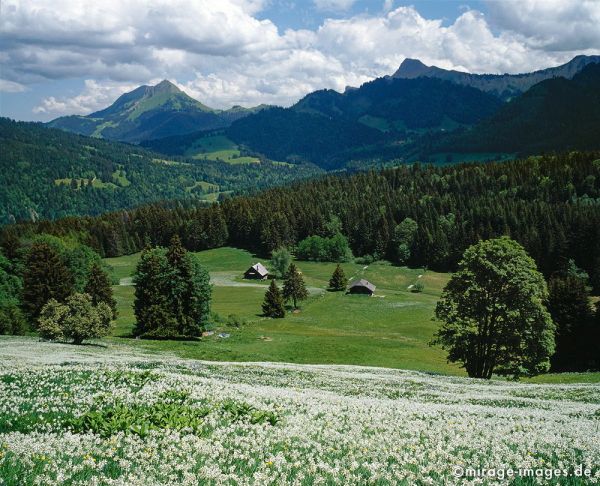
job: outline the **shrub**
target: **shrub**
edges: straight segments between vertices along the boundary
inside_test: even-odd
[[[417,281],[413,286],[411,289],[411,292],[416,293],[421,293],[424,289],[424,285],[421,281]]]
[[[67,298],[65,304],[52,299],[43,307],[40,315],[38,328],[41,336],[46,339],[53,340],[72,340],[74,344],[82,344],[83,340],[105,336],[110,330],[112,315],[112,310],[105,302],[100,302],[97,306],[93,305],[91,297],[87,294],[76,293]]]

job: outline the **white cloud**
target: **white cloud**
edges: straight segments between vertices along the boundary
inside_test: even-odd
[[[46,114],[54,116],[58,116],[72,114],[80,114],[84,115],[104,108],[113,102],[120,95],[137,87],[133,84],[105,83],[100,84],[94,80],[86,80],[84,91],[80,94],[71,98],[66,98],[58,99],[52,96],[42,100],[41,104],[34,108],[34,113],[39,114]]]
[[[515,0],[489,1],[489,15],[467,9],[451,25],[444,25],[441,20],[424,18],[414,7],[401,6],[394,9],[392,0],[383,2],[380,13],[324,20],[316,30],[279,30],[273,22],[256,18],[269,0],[113,0],[3,0],[0,33],[3,85],[18,89],[40,81],[83,78],[88,80],[81,94],[69,98],[48,97],[35,109],[41,114],[87,113],[107,105],[124,91],[140,84],[164,78],[176,81],[190,94],[211,106],[224,108],[236,103],[246,106],[262,103],[289,105],[310,91],[325,88],[341,90],[348,85],[358,85],[375,77],[392,73],[406,57],[418,58],[428,64],[474,72],[522,72],[559,64],[579,53],[600,53],[600,2],[593,0]],[[314,0],[319,7],[340,11],[353,5],[353,0]]]
[[[600,1],[596,0],[510,0],[496,1],[488,0],[491,22],[499,28],[519,35],[523,43],[532,48],[553,51],[570,51],[579,49],[600,48]]]
[[[349,10],[356,2],[356,0],[313,0],[315,7],[319,10],[327,11],[332,12],[341,12]]]
[[[16,93],[25,91],[26,87],[19,83],[2,79],[0,77],[0,92],[12,93]]]

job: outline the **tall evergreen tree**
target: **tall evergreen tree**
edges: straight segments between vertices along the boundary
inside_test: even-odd
[[[145,248],[142,253],[137,265],[133,281],[135,286],[134,307],[136,322],[135,335],[176,335],[176,322],[169,304],[167,283],[170,279],[170,275],[166,253],[164,248]]]
[[[592,310],[589,303],[589,295],[583,278],[572,273],[553,276],[550,280],[548,286],[549,292],[548,309],[556,326],[556,353],[552,356],[551,363],[553,371],[572,371],[585,369],[586,353],[589,344],[589,327],[592,317]]]
[[[171,275],[168,283],[166,282],[170,294],[168,297],[173,315],[179,324],[179,331],[183,331],[187,326],[187,321],[189,313],[189,306],[192,296],[192,288],[191,284],[192,274],[192,266],[186,250],[182,247],[180,237],[176,235],[171,238],[170,246],[167,251],[167,259]]]
[[[63,260],[54,248],[45,242],[37,242],[31,246],[27,255],[23,277],[23,286],[22,299],[23,307],[28,316],[35,322],[39,316],[42,308],[51,298],[63,303],[73,290],[73,276]]]
[[[276,318],[283,318],[285,315],[284,301],[281,292],[276,284],[275,280],[271,280],[270,286],[265,294],[264,301],[262,305],[263,314],[267,317]]]
[[[286,301],[292,300],[294,308],[298,308],[297,303],[300,301],[304,300],[309,296],[301,273],[294,263],[291,263],[285,276],[283,291],[283,296]]]
[[[117,316],[117,304],[115,299],[114,299],[110,280],[108,275],[96,261],[90,269],[86,285],[85,284],[84,292],[90,295],[94,306],[97,306],[100,302],[104,302],[111,308],[114,320]]]
[[[190,299],[186,307],[186,316],[185,327],[182,331],[183,335],[190,336],[199,336],[205,328],[210,316],[212,292],[212,286],[210,283],[210,275],[206,268],[197,260],[195,256],[188,254],[191,264],[192,271],[189,291]]]
[[[345,290],[348,282],[348,280],[341,266],[338,264],[335,269],[333,273],[329,282],[329,287],[333,290],[337,291],[341,291]]]
[[[183,337],[200,336],[210,314],[211,287],[209,273],[197,260],[182,247],[178,236],[172,238],[170,247],[166,250],[163,248],[145,249],[138,263],[134,283],[136,287],[134,307],[137,321],[135,334],[149,337]]]

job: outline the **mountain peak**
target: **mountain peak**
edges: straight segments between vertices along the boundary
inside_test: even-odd
[[[427,66],[418,59],[406,58],[401,64],[397,71],[394,73],[393,77],[397,77],[410,78],[422,76],[422,75],[430,70],[430,67]]]
[[[164,79],[159,83],[152,87],[153,91],[156,93],[170,92],[175,93],[181,92],[181,90],[173,83],[166,79]]]

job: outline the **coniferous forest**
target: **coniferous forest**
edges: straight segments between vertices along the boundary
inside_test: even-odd
[[[20,240],[38,233],[49,233],[60,236],[69,235],[90,246],[103,256],[116,256],[140,251],[147,243],[166,246],[173,235],[178,234],[186,248],[195,251],[229,245],[250,250],[268,256],[272,250],[282,247],[293,247],[306,237],[317,235],[328,236],[331,218],[339,218],[342,232],[355,256],[373,260],[385,258],[397,263],[423,266],[442,271],[454,270],[464,250],[479,240],[508,235],[523,245],[543,273],[548,276],[568,265],[571,260],[588,274],[596,290],[600,288],[600,152],[549,155],[502,163],[466,164],[443,167],[415,165],[348,175],[334,175],[271,189],[257,195],[235,197],[209,207],[200,207],[192,202],[162,203],[90,217],[72,217],[59,220],[8,226],[3,229],[1,237],[5,255],[15,254]]]

